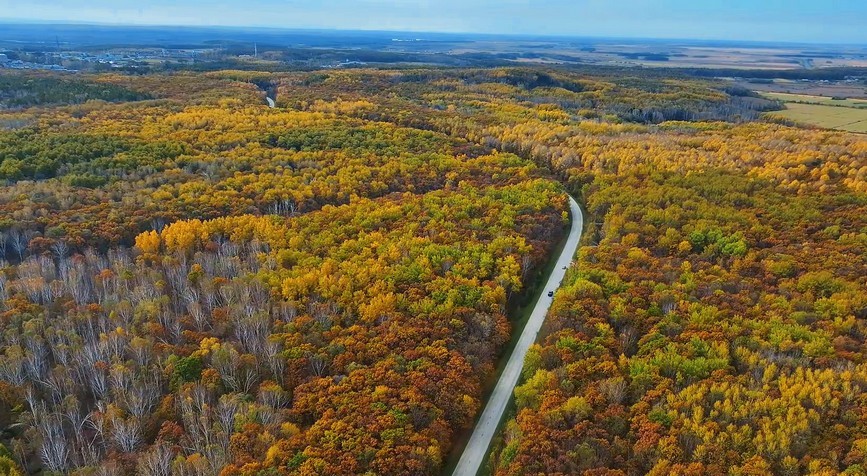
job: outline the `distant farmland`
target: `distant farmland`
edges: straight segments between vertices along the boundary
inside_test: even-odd
[[[794,103],[813,104],[840,107],[862,108],[867,110],[867,100],[863,99],[835,99],[830,97],[800,94],[778,93],[763,93],[768,98],[782,101],[786,103]]]
[[[786,110],[771,113],[771,117],[779,117],[802,124],[828,129],[833,129],[859,133],[867,133],[867,101],[854,99],[836,100],[828,97],[775,93],[765,93],[766,97],[785,102]]]

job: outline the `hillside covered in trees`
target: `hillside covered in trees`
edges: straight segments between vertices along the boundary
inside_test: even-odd
[[[490,466],[497,474],[862,474],[867,468],[867,362],[867,143],[863,136],[797,128],[765,121],[761,115],[778,104],[712,81],[520,68],[477,70],[332,71],[276,74],[233,71],[138,76],[41,74],[28,79],[0,76],[12,85],[70,87],[38,102],[9,104],[0,113],[0,390],[0,424],[6,449],[0,465],[63,474],[439,474],[458,437],[479,413],[484,385],[512,332],[509,312],[546,262],[568,223],[566,192],[574,193],[590,214],[583,248],[524,367],[524,380],[515,392],[517,413],[507,424]],[[265,107],[262,87],[277,91],[277,109]],[[41,97],[38,89],[15,97]]]

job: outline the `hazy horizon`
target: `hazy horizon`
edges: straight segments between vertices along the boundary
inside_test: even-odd
[[[862,27],[867,18],[867,3],[851,0],[824,2],[767,0],[758,5],[746,0],[708,1],[697,5],[689,0],[624,0],[614,4],[601,0],[531,2],[527,0],[439,0],[324,0],[314,5],[301,1],[251,0],[246,2],[190,0],[179,6],[168,0],[157,0],[145,6],[131,0],[96,0],[86,3],[69,0],[35,0],[25,5],[7,0],[0,0],[0,21],[21,23],[40,22],[129,26],[183,26],[415,32],[434,33],[661,39],[812,43],[865,44],[867,39]]]

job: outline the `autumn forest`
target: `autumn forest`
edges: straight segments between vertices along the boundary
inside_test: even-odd
[[[867,140],[863,135],[801,127],[764,114],[781,104],[717,80],[617,69],[477,68],[335,69],[305,72],[212,71],[143,74],[30,72],[0,73],[0,474],[143,475],[436,475],[444,472],[481,411],[501,358],[521,326],[516,311],[540,291],[538,284],[570,226],[569,194],[579,200],[586,215],[581,248],[526,359],[512,409],[484,465],[490,474],[681,475],[865,475],[867,469]]]

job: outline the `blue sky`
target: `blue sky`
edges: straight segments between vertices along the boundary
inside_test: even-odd
[[[67,0],[0,0],[0,18],[132,24],[260,26],[292,28],[362,29],[588,36],[793,41],[833,43],[867,43],[867,0],[449,0]]]

